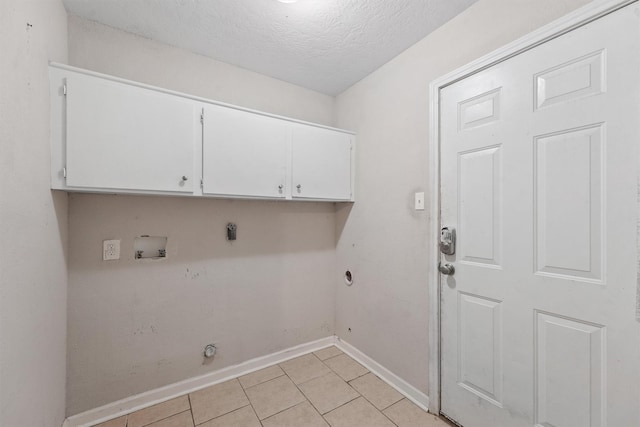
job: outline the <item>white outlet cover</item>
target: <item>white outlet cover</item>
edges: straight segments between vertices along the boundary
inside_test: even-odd
[[[107,261],[108,260],[116,260],[120,259],[120,240],[103,240],[103,260]]]
[[[416,192],[415,195],[415,210],[424,210],[425,208],[425,193],[423,192]]]

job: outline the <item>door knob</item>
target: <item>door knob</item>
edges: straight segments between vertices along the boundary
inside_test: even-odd
[[[449,263],[445,263],[444,266],[441,262],[438,267],[439,270],[441,274],[446,275],[452,275],[455,273],[455,269],[453,265]]]

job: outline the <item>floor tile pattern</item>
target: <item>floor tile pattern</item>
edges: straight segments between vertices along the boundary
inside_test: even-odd
[[[449,427],[446,422],[422,410],[360,364],[334,346],[331,346],[195,392],[176,398],[100,424],[94,427],[342,427]]]

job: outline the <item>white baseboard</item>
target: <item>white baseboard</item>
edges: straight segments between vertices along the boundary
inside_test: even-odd
[[[429,397],[425,394],[395,374],[348,343],[336,337],[336,346],[368,369],[414,403],[426,411],[428,411],[429,403]]]
[[[334,345],[360,363],[424,410],[428,410],[429,397],[351,345],[335,336],[331,336],[322,339],[286,349],[272,354],[252,359],[245,362],[209,373],[126,398],[67,418],[62,427],[89,427],[156,404],[235,378],[296,357]]]
[[[184,395],[215,384],[220,383],[293,358],[334,345],[336,341],[336,336],[330,336],[322,339],[286,349],[272,354],[252,359],[242,363],[156,389],[129,397],[70,417],[65,420],[63,427],[89,427],[102,422]]]

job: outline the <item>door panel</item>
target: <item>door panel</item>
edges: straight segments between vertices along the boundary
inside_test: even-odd
[[[600,282],[602,269],[603,253],[602,195],[604,176],[604,159],[603,155],[604,129],[602,124],[576,130],[563,131],[549,136],[536,137],[534,141],[535,156],[535,193],[536,273],[547,274],[568,278],[586,278]]]
[[[500,219],[502,202],[501,179],[501,146],[495,146],[469,152],[464,152],[459,154],[458,168],[459,174],[458,180],[459,184],[458,214],[459,220],[459,249],[462,262],[478,263],[487,266],[500,267],[501,232],[502,226]]]
[[[226,107],[206,106],[204,114],[203,161],[203,193],[210,195],[224,195],[284,198],[286,194],[287,155],[290,137],[289,123],[285,121]]]
[[[68,187],[107,189],[142,190],[188,193],[193,192],[194,147],[199,144],[199,137],[196,107],[189,101],[155,91],[108,81],[81,77],[68,77],[67,82],[67,135],[66,139],[67,183]]]
[[[564,63],[535,75],[535,84],[536,108],[541,108],[597,94],[603,93],[605,86],[605,65],[604,50]]]
[[[441,277],[441,412],[467,427],[518,427],[522,426],[569,427],[599,426],[620,427],[640,425],[640,323],[636,321],[637,259],[636,241],[638,154],[640,104],[639,11],[635,3],[451,85],[441,90],[441,225],[457,229],[458,252],[441,260],[455,265],[455,275]]]
[[[604,425],[605,399],[605,330],[604,326],[536,311],[536,325],[535,344],[536,348],[535,383],[535,417],[537,425],[577,427]]]
[[[292,198],[308,198],[346,200],[351,200],[351,136],[345,133],[316,127],[300,125],[294,125],[292,131]]]
[[[459,293],[458,309],[459,313],[459,322],[458,329],[460,350],[459,355],[459,371],[458,380],[461,386],[498,406],[502,406],[502,361],[500,356],[502,352],[502,319],[501,302],[483,297],[464,293]]]
[[[459,125],[459,130],[469,129],[488,124],[500,118],[500,87],[487,93],[476,96],[459,104],[459,113],[458,117]]]

